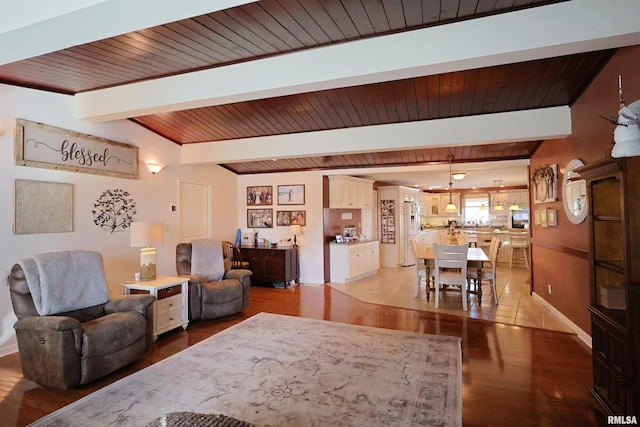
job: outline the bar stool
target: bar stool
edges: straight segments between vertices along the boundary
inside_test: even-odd
[[[515,257],[517,263],[523,257],[526,268],[529,269],[529,261],[528,257],[529,245],[529,231],[509,231],[509,235],[511,251],[511,255],[509,265],[510,269],[512,268],[512,264]]]

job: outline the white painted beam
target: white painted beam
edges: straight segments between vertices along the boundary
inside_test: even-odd
[[[77,2],[76,9],[69,9],[57,16],[53,0],[45,2],[38,0],[37,5],[47,9],[48,16],[38,13],[39,21],[0,34],[0,65],[6,64],[87,43],[150,27],[205,14],[252,2],[257,0],[130,0],[117,0],[91,1],[81,8],[82,2]],[[2,21],[8,20],[11,12],[20,13],[24,7],[20,5],[12,6],[13,1],[21,2],[25,0],[2,0]]]
[[[285,95],[302,92],[348,86],[441,73],[623,46],[640,44],[640,0],[575,0],[561,3],[423,29],[324,47],[276,57],[122,86],[76,94],[75,115],[81,119],[101,121]]]
[[[180,162],[184,164],[209,163],[227,163],[278,158],[304,157],[394,150],[474,145],[530,140],[542,140],[563,138],[571,134],[571,113],[569,107],[555,107],[543,109],[444,119],[313,132],[183,145]]]

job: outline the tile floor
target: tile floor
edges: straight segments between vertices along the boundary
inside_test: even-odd
[[[482,302],[478,302],[477,295],[471,294],[468,313],[463,311],[459,292],[454,290],[446,291],[441,302],[440,308],[436,309],[434,295],[427,302],[424,282],[421,286],[419,297],[415,299],[415,267],[381,268],[377,274],[347,284],[329,283],[331,287],[347,294],[359,300],[371,303],[418,310],[438,312],[514,325],[540,328],[573,333],[565,323],[537,300],[529,294],[529,271],[514,264],[513,269],[509,269],[508,265],[499,265],[497,273],[497,289],[499,304],[495,304],[490,286],[483,285]]]

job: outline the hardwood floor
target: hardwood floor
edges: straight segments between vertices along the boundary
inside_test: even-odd
[[[447,314],[405,309],[362,302],[327,286],[300,285],[291,289],[252,288],[250,308],[241,314],[220,320],[193,322],[186,331],[179,329],[162,335],[153,346],[153,350],[132,365],[106,378],[75,390],[63,391],[39,387],[33,382],[23,379],[18,354],[11,354],[0,359],[0,424],[4,426],[24,426],[47,414],[121,378],[167,357],[259,312],[268,312],[423,333],[458,336],[462,338],[463,369],[463,421],[465,426],[583,426],[596,425],[596,419],[589,404],[588,389],[592,381],[590,350],[574,335],[562,332],[499,323]]]

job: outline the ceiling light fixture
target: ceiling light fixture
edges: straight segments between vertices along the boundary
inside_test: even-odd
[[[466,174],[465,172],[457,172],[452,174],[453,179],[459,181],[465,178]]]
[[[504,209],[502,201],[500,195],[500,191],[499,189],[496,193],[496,200],[493,207],[493,211],[504,211]],[[502,180],[494,180],[494,187],[500,188],[504,187],[502,184]],[[496,183],[500,183],[499,185]]]
[[[450,200],[449,201],[444,210],[447,213],[457,213],[458,211],[457,207],[453,204],[452,199],[452,166],[453,158],[454,158],[453,154],[450,154],[446,157],[448,157],[450,169],[449,191]]]

